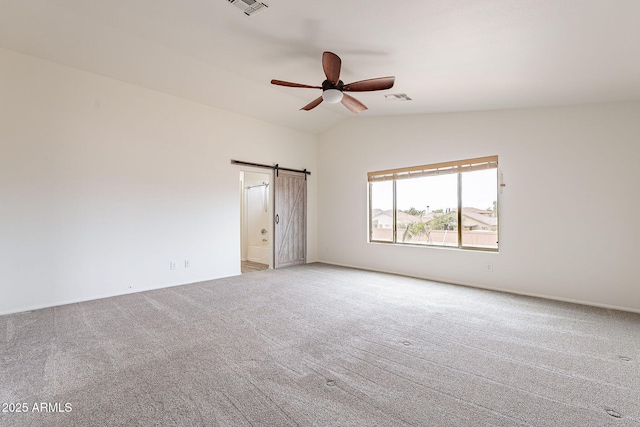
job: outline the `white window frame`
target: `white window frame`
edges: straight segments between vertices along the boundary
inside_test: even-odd
[[[495,252],[499,252],[499,236],[500,230],[498,218],[498,238],[496,242],[497,248],[472,246],[464,245],[462,237],[463,230],[462,213],[462,173],[487,169],[498,169],[498,155],[417,166],[368,172],[368,242],[375,243],[428,247],[437,247],[453,249],[462,249]],[[443,174],[457,174],[457,246],[448,246],[428,244],[420,244],[397,241],[397,225],[396,184],[397,180],[439,175]],[[373,235],[372,210],[372,186],[374,182],[392,181],[393,207],[393,222],[392,241],[382,240],[374,240]],[[498,200],[500,195],[499,186],[499,172],[496,178],[496,190]],[[498,207],[500,203],[496,199],[496,217],[499,218]]]

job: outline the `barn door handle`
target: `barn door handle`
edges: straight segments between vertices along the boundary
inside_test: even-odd
[[[277,225],[278,223],[279,225],[279,215],[276,215],[275,221]]]

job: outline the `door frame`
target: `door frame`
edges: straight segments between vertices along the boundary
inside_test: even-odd
[[[274,182],[275,176],[274,170],[266,170],[262,168],[241,165],[237,174],[239,175],[246,172],[267,175],[269,178],[269,192],[268,209],[269,217],[268,221],[269,249],[269,269],[273,269],[275,262],[275,239],[274,218],[275,200],[274,196],[275,192],[272,187],[276,186]],[[239,229],[240,246],[239,261],[242,262],[243,229],[245,230],[244,206],[246,201],[244,199],[244,179],[239,182],[240,188],[239,199],[240,219],[240,231]]]

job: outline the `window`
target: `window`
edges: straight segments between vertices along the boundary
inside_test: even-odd
[[[369,241],[399,244],[435,246],[487,250],[498,250],[498,156],[480,158],[368,173],[369,189]]]

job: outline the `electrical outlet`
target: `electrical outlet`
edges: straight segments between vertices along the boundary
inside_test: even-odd
[[[170,263],[170,270],[175,270],[176,268],[176,263],[172,261]]]
[[[190,268],[190,260],[185,260],[184,263],[184,268]]]
[[[486,263],[486,270],[487,272],[491,272],[493,271],[493,267],[492,263],[488,263],[487,265]]]

